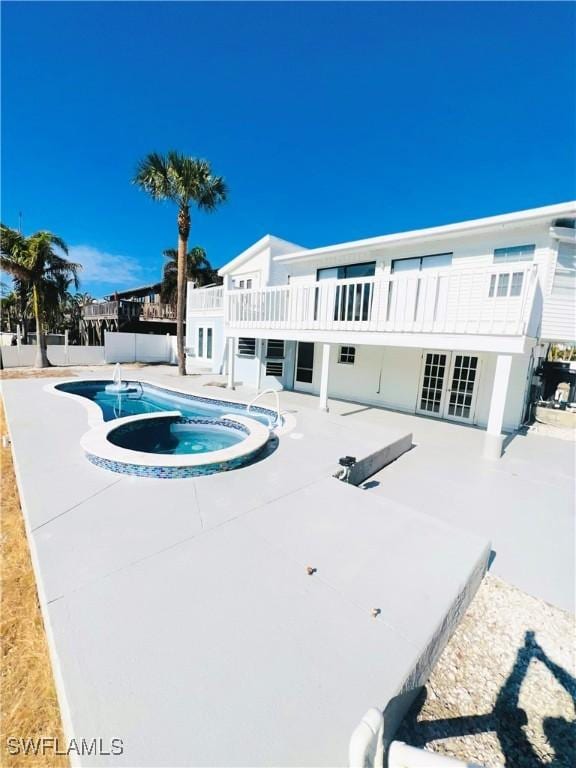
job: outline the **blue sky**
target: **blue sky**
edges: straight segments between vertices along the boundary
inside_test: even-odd
[[[190,243],[204,246],[214,265],[221,265],[267,232],[309,247],[563,201],[575,197],[574,98],[576,87],[574,40],[575,6],[567,3],[233,3],[5,2],[2,6],[2,221],[16,227],[22,210],[24,232],[47,228],[62,236],[85,267],[82,289],[98,295],[159,277],[163,250],[176,244],[175,209],[152,202],[129,183],[137,160],[150,151],[177,150],[209,159],[216,173],[224,175],[230,187],[229,203],[213,215],[195,214]]]

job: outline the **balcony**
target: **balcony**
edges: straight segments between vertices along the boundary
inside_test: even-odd
[[[117,319],[124,320],[137,319],[140,315],[140,309],[142,305],[138,302],[123,300],[115,300],[113,301],[99,302],[85,305],[82,309],[83,317],[88,320],[96,320]]]
[[[176,310],[172,305],[155,302],[143,302],[127,300],[115,300],[111,301],[94,303],[85,305],[82,310],[84,319],[89,320],[117,320],[124,322],[135,320],[159,320],[170,321],[176,319]]]
[[[148,321],[158,320],[169,321],[176,321],[176,307],[172,305],[158,302],[140,303],[141,311],[140,319]]]
[[[223,286],[215,286],[203,288],[198,288],[188,291],[187,298],[187,308],[188,312],[197,313],[202,313],[216,311],[221,312],[223,308]]]
[[[462,334],[526,336],[537,282],[536,266],[497,265],[478,270],[445,270],[346,280],[331,280],[266,288],[257,290],[239,290],[226,294],[225,321],[229,329],[256,329],[306,331],[363,331],[368,333]]]

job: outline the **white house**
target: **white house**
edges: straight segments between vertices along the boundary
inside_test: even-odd
[[[267,235],[222,267],[223,287],[200,289],[188,288],[187,345],[189,368],[201,365],[214,372],[227,373],[229,386],[239,382],[261,390],[269,387],[289,389],[318,395],[319,408],[326,409],[329,396],[474,425],[487,429],[486,455],[500,455],[503,432],[516,430],[523,422],[532,373],[551,342],[576,343],[576,203],[566,203],[509,214],[310,249]]]

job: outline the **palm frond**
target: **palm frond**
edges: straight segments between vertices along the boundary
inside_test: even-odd
[[[135,175],[131,182],[145,191],[154,199],[159,200],[175,199],[172,187],[172,183],[169,171],[169,163],[165,157],[158,153],[154,152],[149,154],[137,164]]]
[[[11,275],[12,277],[16,278],[24,283],[30,282],[32,275],[31,271],[25,264],[10,256],[1,254],[0,257],[0,269]]]

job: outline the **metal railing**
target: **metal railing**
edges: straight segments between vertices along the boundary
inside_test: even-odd
[[[229,327],[247,329],[334,330],[357,330],[378,332],[453,333],[521,335],[526,333],[537,281],[536,265],[518,266],[511,264],[472,270],[443,270],[347,280],[329,280],[272,287],[256,290],[236,290],[226,294],[225,321]]]
[[[276,418],[275,422],[269,424],[270,428],[280,425],[282,421],[281,417],[280,408],[279,395],[277,390],[269,388],[258,393],[250,402],[247,407],[246,415],[249,416],[250,408],[263,396],[271,393],[275,396],[276,412]]]

